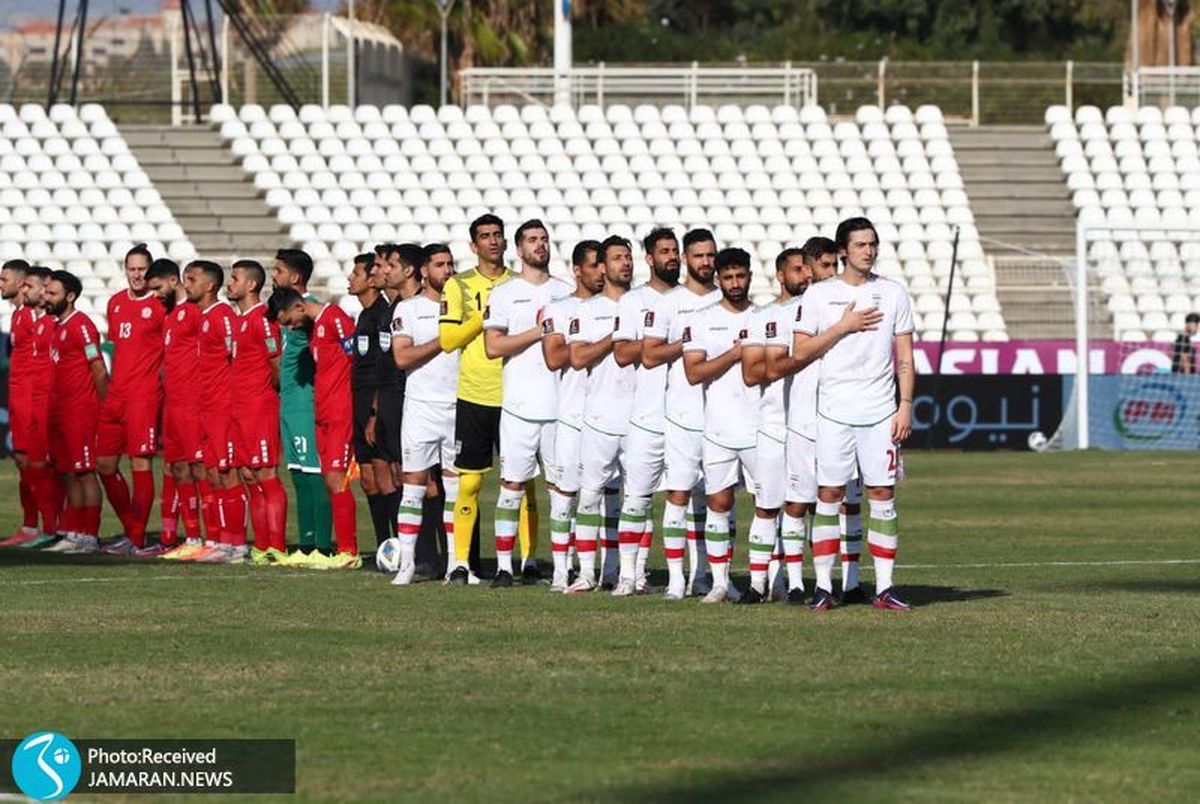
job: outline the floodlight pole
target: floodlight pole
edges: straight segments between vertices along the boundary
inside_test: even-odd
[[[453,8],[455,0],[434,0],[441,18],[440,59],[440,81],[439,106],[447,105],[448,81],[448,18]]]
[[[1176,20],[1177,0],[1165,0],[1167,8],[1170,14],[1170,36],[1168,44],[1168,55],[1170,71],[1168,75],[1169,77],[1169,105],[1175,105],[1175,81],[1177,24]]]

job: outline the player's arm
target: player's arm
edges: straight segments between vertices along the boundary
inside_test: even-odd
[[[613,334],[613,347],[612,352],[617,365],[623,367],[639,364],[642,358],[642,349],[641,340],[637,331],[637,325],[644,315],[634,294],[625,294],[618,306],[618,325]]]
[[[892,425],[892,441],[898,444],[906,440],[911,434],[913,401],[916,373],[913,351],[913,339],[912,332],[896,335],[897,378],[900,394],[899,406]]]
[[[542,328],[539,315],[538,323],[523,332],[513,335],[508,334],[507,329],[496,327],[484,327],[484,340],[485,352],[489,358],[508,357],[521,353],[539,340],[542,334]]]
[[[548,368],[552,371],[558,371],[570,365],[570,350],[565,337],[562,333],[556,331],[545,333],[542,338],[541,344],[544,358]]]
[[[742,348],[741,344],[735,344],[731,349],[713,358],[709,359],[705,350],[701,349],[688,349],[683,351],[683,357],[685,374],[690,384],[698,385],[710,382],[720,377],[741,359]]]
[[[278,324],[264,319],[263,332],[264,341],[268,356],[271,384],[276,391],[280,390],[281,342],[281,337]]]
[[[794,332],[792,350],[797,371],[801,370],[820,358],[842,339],[848,335],[858,332],[876,330],[883,317],[883,313],[875,306],[860,311],[855,309],[855,302],[850,302],[845,308],[843,314],[837,323],[816,335],[799,329]]]
[[[785,346],[773,345],[765,346],[764,355],[764,368],[767,382],[772,382],[783,378],[799,370],[795,361],[791,359],[789,347]]]
[[[612,333],[607,333],[600,341],[590,342],[575,342],[570,344],[570,365],[577,370],[587,370],[599,363],[612,351],[613,344]]]
[[[642,338],[640,359],[643,366],[649,369],[670,363],[681,356],[683,344],[681,340],[670,341],[672,316],[669,310],[661,306],[653,310]]]
[[[442,351],[449,353],[463,348],[482,332],[482,314],[478,311],[469,309],[463,299],[461,284],[456,281],[450,281],[444,286],[441,304],[442,310],[439,320],[439,334],[438,339]]]
[[[744,383],[750,387],[759,386],[769,380],[766,363],[766,348],[760,344],[747,344],[742,347],[741,360],[741,368]]]
[[[398,368],[408,371],[414,370],[424,365],[438,355],[442,350],[439,338],[434,338],[420,345],[415,345],[411,336],[407,335],[394,335],[392,343],[392,355]]]

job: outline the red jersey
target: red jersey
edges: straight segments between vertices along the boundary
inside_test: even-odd
[[[36,382],[31,372],[32,334],[37,315],[34,309],[26,305],[22,305],[16,308],[11,318],[10,331],[10,351],[9,390],[10,398],[28,394]]]
[[[277,400],[271,401],[278,393],[272,380],[271,360],[280,355],[280,336],[278,324],[266,318],[266,303],[260,302],[237,317],[234,324],[234,336],[230,376],[233,396],[241,403],[257,404],[262,401],[277,405]]]
[[[54,380],[54,362],[52,356],[55,336],[57,332],[58,322],[54,316],[42,313],[37,319],[33,327],[31,342],[30,373],[34,380],[33,391],[35,404],[46,404],[52,391]]]
[[[53,389],[50,399],[52,405],[63,410],[77,409],[81,408],[94,411],[99,405],[99,397],[90,371],[92,362],[104,360],[99,345],[99,332],[87,314],[74,310],[65,320],[61,321],[54,336],[51,357],[55,366]]]
[[[348,414],[351,403],[350,380],[355,330],[354,320],[335,304],[328,304],[323,308],[314,321],[310,347],[315,364],[314,397],[316,416],[318,420],[327,420]]]
[[[198,337],[198,378],[202,408],[208,413],[228,412],[231,400],[229,381],[230,356],[232,352],[235,311],[225,302],[217,302],[200,312],[200,329]]]
[[[179,303],[166,315],[163,326],[163,341],[164,389],[167,405],[176,405],[199,401],[199,387],[197,381],[199,368],[198,345],[201,317],[197,304],[185,301]]]
[[[110,299],[107,307],[108,337],[114,344],[110,392],[129,399],[157,396],[160,390],[160,377],[163,359],[163,327],[165,308],[159,299],[151,293],[136,297],[129,291],[121,291]]]

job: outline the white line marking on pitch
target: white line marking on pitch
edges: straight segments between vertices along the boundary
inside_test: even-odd
[[[117,583],[127,581],[169,581],[192,580],[264,580],[266,575],[237,574],[212,574],[145,576],[127,575],[92,577],[40,579],[32,579],[0,582],[0,587],[9,586],[24,586],[66,583]],[[319,578],[320,573],[273,574],[271,578]]]
[[[1095,561],[1061,561],[1039,562],[985,563],[935,564],[904,564],[896,565],[898,569],[979,569],[998,568],[1066,567],[1103,566],[1140,565],[1187,565],[1200,564],[1200,559],[1163,559],[1159,560],[1117,560]]]

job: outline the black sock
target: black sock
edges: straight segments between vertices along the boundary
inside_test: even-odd
[[[389,537],[386,521],[386,512],[385,508],[386,502],[383,495],[375,494],[366,496],[375,534],[377,546]]]

